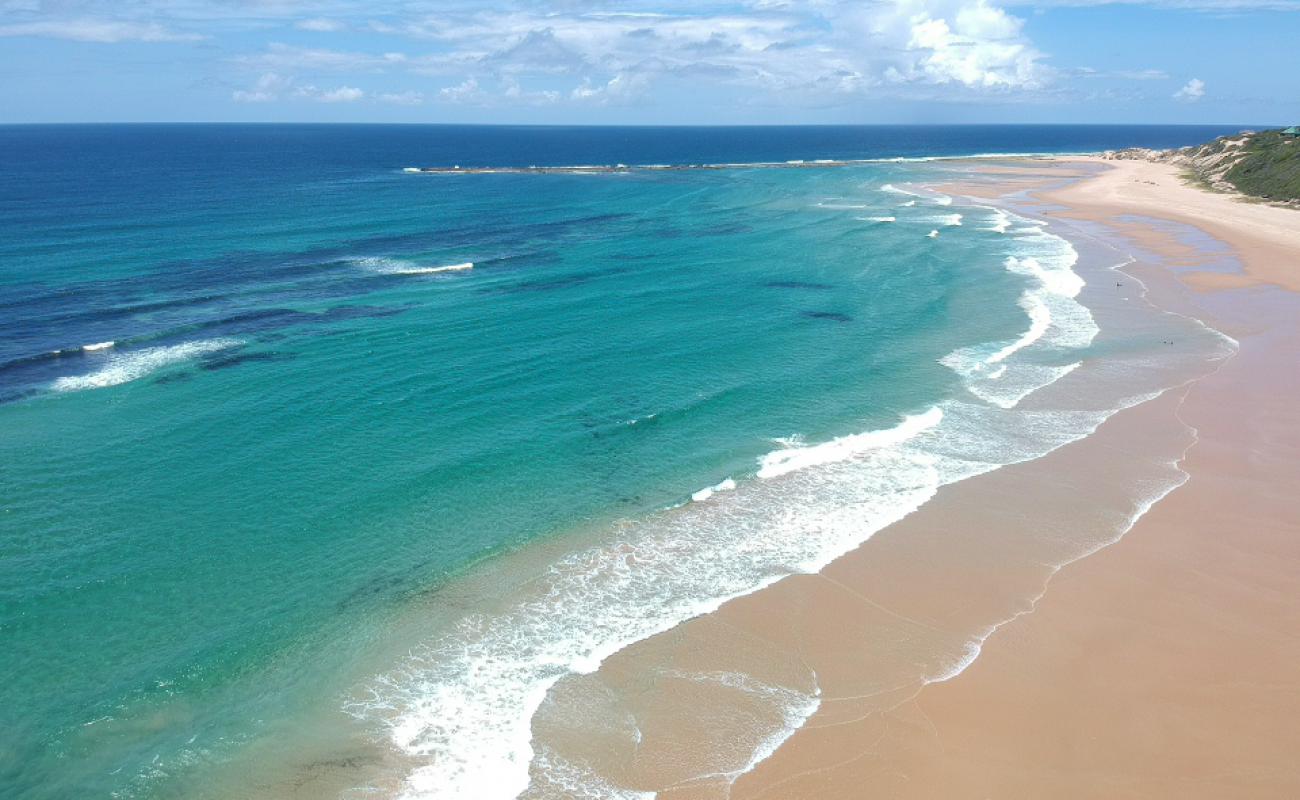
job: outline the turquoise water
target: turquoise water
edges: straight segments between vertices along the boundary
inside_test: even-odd
[[[888,187],[925,179],[929,165],[879,163],[832,169],[740,169],[611,175],[404,175],[399,169],[428,155],[405,138],[369,144],[364,131],[322,143],[319,132],[227,131],[230,150],[212,150],[203,133],[167,131],[4,129],[19,165],[8,171],[0,245],[0,632],[2,643],[0,785],[10,797],[193,795],[206,774],[324,709],[338,709],[374,666],[374,646],[418,599],[483,559],[530,542],[655,516],[726,480],[752,485],[775,450],[897,425],[978,384],[954,353],[985,360],[1025,335],[1032,273],[1003,267],[1007,257],[1050,257],[1057,245],[991,209],[957,208]],[[1053,379],[1092,338],[1029,358],[1026,387]],[[783,152],[787,158],[864,156],[835,143],[830,152]],[[781,143],[749,144],[757,161]],[[1002,149],[1036,149],[1023,134]],[[990,389],[990,404],[1019,399]]]

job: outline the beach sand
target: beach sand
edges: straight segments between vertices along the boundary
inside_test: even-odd
[[[793,576],[610,657],[594,674],[562,680],[533,723],[536,745],[598,768],[615,784],[654,790],[659,798],[1300,798],[1300,549],[1300,381],[1300,325],[1300,212],[1247,203],[1182,185],[1174,168],[1157,164],[1058,159],[997,166],[987,177],[942,189],[983,198],[1008,195],[1040,204],[1039,212],[1082,226],[1138,257],[1125,271],[1141,278],[1157,305],[1202,318],[1239,340],[1240,352],[1208,374],[1109,419],[1095,434],[1032,462],[1014,465],[947,487],[933,501],[817,574]],[[609,719],[607,730],[574,720]],[[764,742],[751,732],[785,729]]]

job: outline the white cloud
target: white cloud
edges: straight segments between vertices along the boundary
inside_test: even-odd
[[[408,57],[399,51],[377,54],[299,47],[273,41],[262,53],[251,54],[235,57],[235,63],[248,68],[306,72],[360,72],[365,71],[378,72],[404,64]]]
[[[302,30],[317,32],[338,32],[346,29],[347,25],[339,20],[322,17],[304,19],[295,23],[295,27]]]
[[[512,102],[522,102],[533,105],[547,105],[557,102],[561,97],[561,93],[555,90],[525,90],[514,78],[507,78],[503,81],[505,87],[502,96]]]
[[[273,73],[314,80],[318,85],[366,84],[365,73],[400,73],[436,77],[426,100],[484,105],[611,104],[641,98],[682,97],[688,88],[723,103],[813,107],[846,106],[878,99],[1037,101],[1058,96],[1071,81],[1089,78],[1142,81],[1168,78],[1161,70],[1057,69],[1033,40],[1021,16],[1041,6],[1103,3],[1111,0],[819,0],[800,3],[771,0],[645,0],[606,0],[599,5],[561,0],[509,0],[488,6],[451,0],[396,0],[379,15],[359,0],[114,0],[113,11],[125,21],[95,21],[95,0],[0,0],[0,35],[58,35],[90,41],[170,41],[196,38],[183,30],[251,30],[358,31],[413,40],[386,53],[330,49],[275,42],[227,61],[253,75]],[[1146,0],[1151,5],[1189,8],[1300,7],[1300,0]],[[287,92],[249,87],[235,93],[242,102],[266,102]],[[42,10],[56,5],[78,23],[45,22]]]
[[[342,86],[335,89],[322,92],[315,98],[322,102],[332,103],[347,102],[353,102],[362,99],[365,95],[364,91],[358,88],[346,86]]]
[[[569,5],[522,6],[511,10],[454,10],[413,18],[371,22],[372,31],[435,42],[438,53],[410,57],[404,67],[416,73],[462,78],[462,84],[445,88],[438,95],[447,101],[495,104],[503,101],[609,103],[650,93],[656,83],[673,82],[709,88],[737,97],[789,104],[843,104],[875,94],[961,96],[1032,94],[1050,86],[1057,74],[1023,31],[1023,22],[992,0],[823,0],[810,4],[754,3],[747,8],[704,1],[680,13],[574,11]],[[267,53],[258,64],[286,70]],[[374,64],[374,58],[352,53],[358,64]],[[543,87],[526,93],[520,84]]]
[[[1045,56],[1023,35],[1023,21],[986,0],[895,0],[870,9],[860,23],[865,28],[876,53],[884,65],[884,78],[891,83],[916,83],[955,86],[970,90],[1030,90],[1042,87],[1052,78],[1051,72],[1043,63]]]
[[[268,72],[261,75],[251,89],[232,91],[232,98],[235,102],[248,103],[267,103],[277,101],[288,92],[292,98],[305,99],[325,103],[344,103],[353,102],[363,99],[366,95],[364,91],[356,87],[342,86],[324,91],[313,85],[295,85],[294,79],[275,72]]]
[[[358,88],[347,86],[341,86],[335,89],[325,90],[320,89],[313,85],[305,85],[295,89],[293,93],[294,97],[302,98],[324,103],[349,103],[364,99],[365,92]]]
[[[603,85],[595,86],[587,79],[569,94],[573,100],[603,104],[626,101],[634,97],[640,92],[647,80],[644,76],[617,74]]]
[[[476,99],[482,96],[478,81],[473,78],[468,78],[459,85],[443,88],[438,92],[441,98],[450,102],[464,102]]]
[[[144,42],[186,42],[203,40],[204,36],[192,33],[175,31],[155,22],[138,22],[85,18],[64,20],[42,20],[0,25],[0,37],[12,37],[25,36],[64,39],[83,42],[112,43],[135,41]]]
[[[1241,11],[1300,11],[1300,0],[1034,0],[1033,4],[1035,8],[1041,8],[1057,6],[1072,7],[1110,5],[1133,5],[1161,9],[1172,9],[1215,13]]]
[[[1157,69],[1125,70],[1100,70],[1089,67],[1081,67],[1070,71],[1070,74],[1077,77],[1114,79],[1138,81],[1159,80],[1167,80],[1170,76],[1166,71]]]
[[[1205,94],[1205,83],[1201,80],[1197,78],[1192,78],[1181,88],[1172,95],[1174,99],[1182,102],[1193,103],[1202,99]]]
[[[262,74],[252,89],[245,90],[235,90],[232,94],[232,98],[235,102],[248,103],[267,103],[278,99],[281,92],[288,89],[293,80],[272,72]]]
[[[382,93],[377,95],[376,99],[383,103],[395,105],[412,106],[421,105],[424,101],[424,96],[421,92],[410,90],[398,93]]]

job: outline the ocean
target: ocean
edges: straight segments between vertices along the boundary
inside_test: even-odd
[[[645,128],[293,125],[0,126],[0,673],[0,794],[12,798],[285,796],[277,786],[321,778],[305,796],[513,797],[573,773],[533,752],[529,720],[559,678],[593,670],[610,653],[796,572],[814,571],[925,502],[947,483],[1042,453],[1088,433],[1110,411],[1165,387],[1163,372],[1103,404],[1062,410],[1034,407],[1035,394],[1090,362],[1132,352],[1129,328],[1113,334],[1084,301],[1079,249],[1045,221],[917,189],[962,156],[1192,145],[1239,128],[1087,126]],[[407,166],[730,165],[726,168],[581,174],[409,174]],[[1213,335],[1172,318],[1183,347],[1211,351]],[[816,698],[791,695],[785,718],[796,725]]]

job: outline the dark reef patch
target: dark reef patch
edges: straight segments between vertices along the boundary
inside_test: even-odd
[[[813,319],[817,319],[845,323],[850,322],[854,319],[851,316],[836,312],[820,311],[804,311],[801,316]]]
[[[213,371],[233,367],[244,363],[265,362],[278,362],[291,360],[296,357],[292,354],[274,351],[265,351],[261,352],[240,352],[215,356],[203,359],[200,363],[201,368],[208,371]]]

